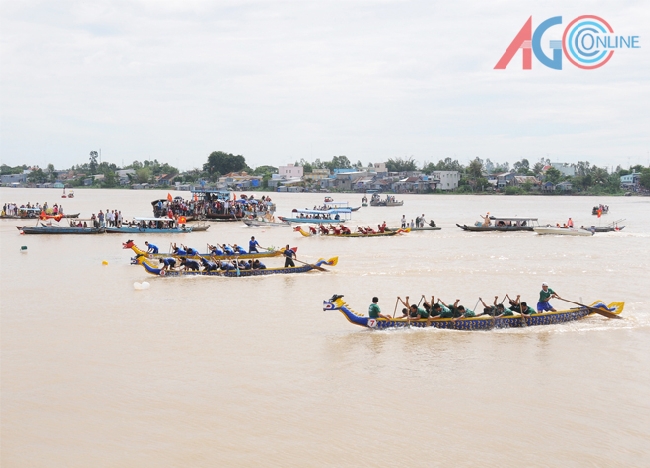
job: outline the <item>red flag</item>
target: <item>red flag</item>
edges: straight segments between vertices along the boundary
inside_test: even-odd
[[[40,216],[39,215],[40,220],[45,220],[47,219],[47,215],[46,215],[45,211],[41,211]]]
[[[602,214],[602,210],[600,208],[597,212],[597,217],[600,218]]]
[[[168,193],[167,198],[168,201],[171,202],[173,201],[173,199],[170,193]]]

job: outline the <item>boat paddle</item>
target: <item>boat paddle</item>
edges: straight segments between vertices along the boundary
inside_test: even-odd
[[[395,317],[397,306],[399,302],[399,297],[396,301],[392,318],[394,319]]]
[[[294,261],[307,265],[311,266],[313,268],[318,270],[327,272],[328,270],[325,269],[319,266],[314,264],[310,264],[306,262],[301,261],[294,258]]]
[[[608,318],[617,319],[622,319],[622,317],[607,310],[595,307],[585,305],[577,302],[564,299],[558,296],[558,300],[559,299],[566,302],[575,304],[582,307],[592,310],[594,312],[604,316]]]

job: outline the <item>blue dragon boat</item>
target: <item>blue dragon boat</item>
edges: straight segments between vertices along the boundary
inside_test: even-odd
[[[172,270],[165,270],[152,266],[143,256],[139,256],[137,260],[145,269],[150,274],[163,277],[198,276],[229,277],[244,277],[265,276],[279,274],[288,274],[305,273],[315,269],[317,270],[326,271],[322,266],[335,266],[338,261],[338,257],[333,257],[328,260],[320,259],[314,264],[304,264],[296,267],[255,269],[245,269],[223,270],[212,271]]]
[[[73,227],[45,226],[34,226],[30,227],[26,226],[18,226],[17,228],[25,234],[100,234],[105,232],[103,227],[96,228],[94,227]]]
[[[383,318],[375,319],[364,316],[356,312],[346,303],[342,300],[343,296],[335,295],[330,299],[323,302],[323,310],[339,310],[347,319],[352,324],[372,329],[381,329],[411,327],[431,327],[443,329],[464,330],[489,330],[497,328],[519,328],[529,326],[550,325],[574,321],[596,314],[599,310],[608,315],[612,315],[617,318],[624,308],[624,302],[614,302],[607,305],[600,301],[595,302],[589,306],[583,306],[567,310],[539,313],[521,316],[521,315],[494,317],[486,315],[476,317],[456,319],[448,318],[418,319],[396,318],[388,320]]]
[[[133,218],[138,223],[134,226],[124,225],[120,227],[106,227],[106,233],[123,233],[127,234],[144,233],[151,234],[162,233],[166,234],[183,233],[187,233],[192,232],[192,227],[184,225],[180,226],[176,224],[176,221],[170,218],[142,217]]]

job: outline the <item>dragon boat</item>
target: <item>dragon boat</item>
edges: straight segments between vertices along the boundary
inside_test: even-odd
[[[235,277],[248,277],[263,276],[281,274],[288,274],[305,273],[313,270],[328,271],[322,266],[335,266],[338,261],[338,257],[334,257],[327,260],[323,259],[319,259],[315,264],[310,264],[306,263],[300,266],[275,268],[253,269],[235,269],[211,271],[171,270],[164,270],[151,265],[148,260],[143,256],[137,256],[137,262],[142,265],[149,274],[164,277],[195,276]]]
[[[583,305],[577,308],[552,312],[537,313],[528,315],[517,314],[512,316],[495,317],[487,315],[468,318],[455,319],[449,318],[415,319],[401,318],[387,319],[381,318],[377,319],[364,316],[356,312],[343,300],[341,295],[335,295],[330,299],[323,302],[323,310],[339,310],[347,319],[352,324],[372,329],[381,329],[411,327],[431,327],[443,329],[464,330],[490,330],[496,328],[519,328],[529,326],[551,325],[579,320],[599,313],[606,314],[612,318],[618,318],[624,307],[624,302],[613,302],[607,305],[601,301],[597,301],[588,306]]]
[[[381,232],[381,231],[368,230],[353,232],[344,228],[331,226],[330,228],[321,225],[318,230],[314,226],[309,226],[309,231],[305,231],[301,226],[294,227],[294,231],[299,232],[302,236],[307,237],[318,235],[334,237],[369,237],[392,236],[402,233],[406,233],[410,232],[411,228],[401,229]]]
[[[266,252],[229,255],[214,255],[210,253],[201,253],[197,256],[193,256],[185,254],[163,253],[159,253],[153,254],[141,249],[136,246],[133,240],[129,240],[123,244],[123,249],[132,249],[136,255],[140,255],[150,259],[158,259],[170,257],[175,257],[198,258],[202,257],[207,259],[216,260],[227,260],[235,258],[242,259],[277,257],[282,255],[284,250],[271,250]],[[290,248],[295,252],[297,251],[297,247]]]
[[[94,227],[78,227],[52,226],[43,225],[39,226],[16,226],[23,234],[54,234],[52,235],[61,234],[101,234],[105,232],[105,228],[101,227],[96,228]]]

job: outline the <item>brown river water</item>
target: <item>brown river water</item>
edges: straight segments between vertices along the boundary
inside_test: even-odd
[[[397,237],[349,239],[305,238],[287,228],[247,228],[241,223],[212,223],[209,231],[177,235],[20,236],[17,221],[0,220],[1,390],[1,467],[319,466],[650,466],[650,198],[601,197],[404,196],[404,207],[362,208],[348,225],[398,224],[403,213],[410,220],[423,213],[443,228],[439,231],[415,232]],[[397,296],[435,295],[473,308],[478,298],[519,294],[534,305],[543,280],[563,297],[578,301],[625,301],[624,320],[609,320],[597,315],[574,323],[517,329],[468,332],[432,329],[369,330],[351,325],[338,311],[322,311],[322,301],[338,293],[357,311],[365,312],[372,297],[378,295],[383,312],[392,314]],[[121,249],[129,237],[142,246],[147,239],[165,251],[172,240],[204,251],[207,242],[246,244],[252,234],[265,246],[297,245],[299,261],[339,256],[338,265],[327,272],[248,278],[158,278],[129,263],[133,252]],[[77,190],[75,199],[61,201],[59,190],[0,189],[0,202],[62,202],[66,212],[86,217],[100,209],[120,209],[125,216],[151,216],[151,200],[166,197],[167,191]],[[475,223],[481,214],[532,216],[551,224],[573,218],[577,226],[600,222],[590,211],[597,202],[611,206],[601,224],[624,218],[624,231],[585,237],[540,236],[533,233],[466,233],[454,223]],[[272,194],[280,215],[322,203],[322,194]],[[360,194],[334,195],[334,199],[360,205]],[[148,290],[134,290],[134,282],[149,281]],[[268,258],[267,266],[279,266],[283,260]],[[555,308],[567,307],[555,299]]]

